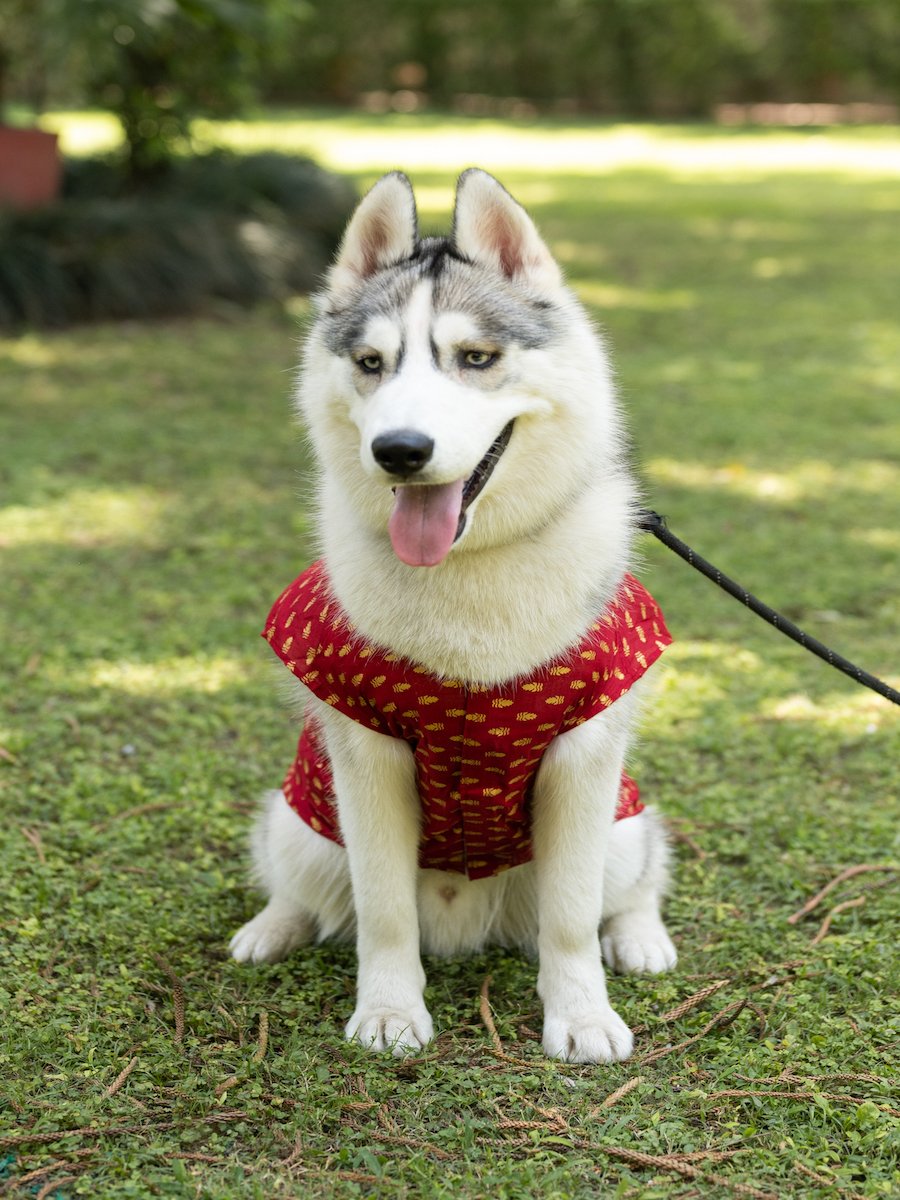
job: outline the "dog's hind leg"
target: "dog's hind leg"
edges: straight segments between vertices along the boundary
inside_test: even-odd
[[[604,875],[604,900],[601,944],[603,959],[612,970],[622,973],[660,973],[675,966],[677,954],[660,915],[660,908],[668,880],[668,845],[661,821],[651,809],[617,822],[613,827]]]
[[[231,956],[241,962],[277,962],[296,948],[313,940],[317,932],[321,937],[350,932],[353,918],[352,902],[345,852],[310,829],[288,806],[280,791],[267,794],[252,835],[253,866],[256,880],[268,898],[267,906],[233,936],[230,945]]]

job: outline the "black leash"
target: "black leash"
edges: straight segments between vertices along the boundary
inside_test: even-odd
[[[836,653],[751,594],[739,584],[725,575],[670,531],[663,516],[651,510],[640,510],[638,527],[654,536],[693,567],[778,630],[832,666],[895,704],[900,706],[900,692]]]

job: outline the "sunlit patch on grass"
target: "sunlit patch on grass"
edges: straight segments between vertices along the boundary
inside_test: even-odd
[[[852,469],[839,469],[830,463],[819,460],[800,461],[792,470],[779,472],[755,470],[738,461],[718,466],[656,457],[645,464],[646,473],[654,481],[703,491],[724,491],[776,504],[826,497],[836,490],[877,495],[893,492],[900,484],[900,468],[887,462],[853,460]]]
[[[628,169],[655,169],[678,175],[702,175],[725,178],[773,172],[834,172],[851,175],[900,175],[900,139],[889,135],[866,139],[863,131],[733,133],[682,126],[659,127],[630,124],[571,124],[552,120],[525,123],[425,114],[420,118],[401,115],[334,114],[300,111],[245,121],[196,121],[193,131],[203,145],[222,145],[248,152],[268,149],[313,155],[326,166],[347,171],[386,170],[402,165],[406,170],[457,171],[476,164],[497,171],[533,171],[537,162],[545,172],[561,171],[590,177]],[[121,142],[118,124],[109,113],[49,113],[41,120],[46,128],[59,132],[65,153],[82,154],[105,152]],[[530,195],[528,203],[541,203]]]
[[[113,543],[158,544],[162,536],[161,524],[167,501],[157,493],[145,488],[114,489],[106,488],[84,488],[72,491],[62,498],[43,505],[17,505],[0,509],[0,549],[33,544],[56,544],[86,546],[99,546]]]
[[[3,339],[0,343],[0,361],[5,361],[18,367],[32,368],[54,366],[59,360],[59,355],[54,344],[46,339],[32,334],[15,338]]]
[[[100,660],[88,663],[83,675],[83,681],[93,687],[111,688],[134,695],[171,695],[185,692],[216,693],[227,687],[244,682],[248,678],[249,669],[247,661],[234,657],[222,656],[206,658],[195,656],[173,657],[148,663],[123,660],[112,662]]]
[[[819,701],[814,701],[808,696],[800,694],[764,701],[760,706],[761,715],[768,719],[781,722],[804,723],[815,723],[830,727],[840,727],[843,731],[861,733],[873,733],[892,722],[896,723],[896,709],[886,700],[869,691],[857,689],[851,692],[842,693],[836,692]],[[887,681],[893,686],[900,686],[900,678]]]
[[[855,529],[848,531],[846,536],[855,541],[880,549],[895,550],[900,551],[900,530],[895,530],[879,528]]]
[[[806,260],[798,256],[787,256],[781,257],[767,256],[755,260],[751,267],[752,274],[758,279],[775,279],[786,276],[794,276],[802,274],[809,268]]]
[[[585,303],[602,308],[618,308],[657,311],[687,309],[695,306],[697,302],[696,293],[686,289],[668,290],[670,291],[642,289],[601,283],[581,282],[575,280],[573,285],[579,296]]]

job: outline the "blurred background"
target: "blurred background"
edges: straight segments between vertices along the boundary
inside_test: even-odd
[[[350,189],[298,155],[352,172],[371,164],[466,166],[477,150],[480,161],[499,170],[540,157],[549,170],[565,163],[580,168],[619,161],[653,164],[658,157],[632,139],[614,146],[571,137],[618,122],[693,122],[698,129],[881,127],[896,122],[900,95],[900,6],[896,0],[570,0],[551,5],[534,0],[103,0],[5,0],[0,16],[0,176],[0,327],[190,309],[209,296],[244,301],[304,290],[320,275],[353,199]],[[488,119],[505,121],[511,134],[531,129],[557,135],[526,148],[523,138],[485,137]],[[408,139],[372,152],[373,133],[423,132],[414,150]],[[377,118],[367,124],[327,124],[339,111]],[[724,159],[741,155],[733,141]],[[290,121],[302,105],[304,122]]]

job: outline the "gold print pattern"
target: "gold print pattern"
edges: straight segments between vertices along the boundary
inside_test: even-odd
[[[670,642],[658,609],[641,586],[628,578],[613,606],[594,622],[582,642],[561,658],[512,685],[464,685],[458,680],[443,680],[394,653],[361,641],[335,600],[322,565],[317,563],[290,586],[273,608],[263,634],[283,661],[320,699],[366,727],[408,741],[413,748],[422,801],[421,866],[467,873],[472,879],[494,874],[527,860],[531,856],[529,792],[544,754],[556,734],[576,727],[616,701]],[[298,756],[284,786],[287,800],[315,831],[337,842],[341,838],[331,790],[333,785],[323,743],[304,731]],[[640,809],[633,784],[629,813]]]

